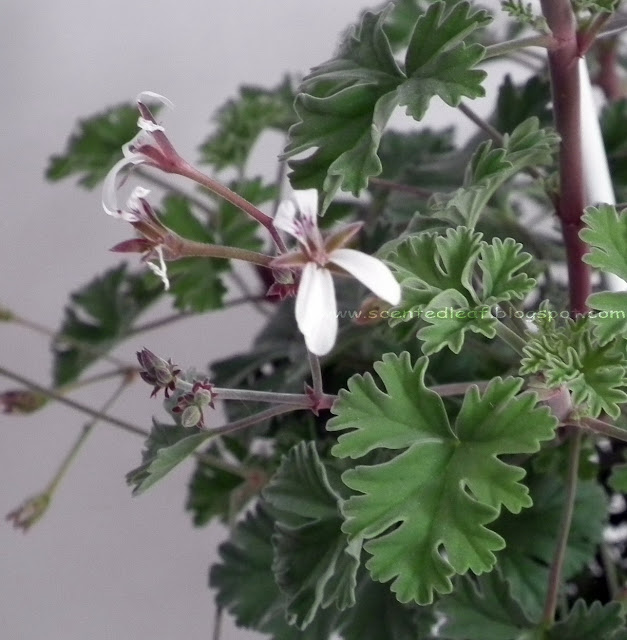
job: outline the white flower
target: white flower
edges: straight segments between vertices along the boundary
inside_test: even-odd
[[[401,288],[391,271],[381,260],[356,250],[344,248],[361,228],[362,223],[354,223],[323,239],[317,224],[318,196],[315,189],[294,192],[292,198],[280,204],[274,222],[275,226],[296,238],[301,246],[300,250],[284,254],[273,260],[273,267],[303,269],[296,299],[295,312],[298,328],[303,333],[307,347],[313,354],[321,356],[327,354],[332,348],[336,339],[338,324],[334,286],[331,270],[347,272],[365,285],[378,297],[392,305],[397,305],[401,298]]]
[[[118,205],[117,196],[118,176],[126,167],[147,164],[168,171],[181,160],[167,137],[163,126],[157,123],[154,117],[144,102],[145,98],[157,99],[170,108],[174,108],[172,102],[160,94],[148,91],[143,91],[136,98],[138,109],[140,114],[137,123],[140,130],[136,136],[122,147],[124,157],[114,165],[107,175],[103,185],[102,205],[106,213],[115,217],[120,217],[124,213]]]

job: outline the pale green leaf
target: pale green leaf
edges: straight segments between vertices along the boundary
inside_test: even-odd
[[[556,421],[545,409],[535,408],[536,397],[529,393],[517,396],[523,381],[519,379],[494,379],[481,397],[475,387],[468,391],[454,425],[450,424],[441,399],[423,384],[428,360],[422,357],[412,367],[408,353],[399,356],[388,354],[373,367],[385,386],[385,392],[378,388],[371,375],[353,376],[348,382],[348,391],[342,390],[333,408],[336,415],[327,425],[329,431],[344,431],[333,450],[335,456],[358,458],[375,449],[405,449],[402,453],[381,464],[358,467],[343,474],[344,483],[359,493],[344,504],[345,530],[350,536],[371,539],[364,547],[372,556],[367,565],[374,579],[383,582],[392,580],[392,588],[401,602],[431,603],[435,592],[448,593],[452,590],[451,575],[466,573],[469,569],[478,574],[490,570],[496,561],[494,553],[505,546],[503,539],[485,526],[496,518],[502,506],[515,513],[531,504],[526,487],[520,483],[525,471],[501,460],[499,455],[535,452],[542,441],[551,438]]]

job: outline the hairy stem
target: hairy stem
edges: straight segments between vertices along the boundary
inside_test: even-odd
[[[541,34],[507,41],[487,46],[484,53],[483,60],[502,55],[515,51],[521,50],[531,46],[541,47],[547,49],[553,46],[553,39],[545,34]]]
[[[524,339],[508,327],[502,321],[497,321],[496,326],[496,332],[498,336],[520,355],[523,355],[523,350],[527,343]]]
[[[252,251],[239,248],[219,245],[207,244],[190,240],[178,236],[167,243],[167,248],[174,253],[177,259],[189,257],[196,257],[230,259],[239,260],[268,268],[273,259],[271,256]]]
[[[596,434],[627,442],[627,430],[610,424],[598,419],[592,418],[583,418],[581,421],[570,422],[575,426],[588,430]]]
[[[185,163],[178,167],[177,173],[194,181],[201,185],[249,215],[268,230],[276,245],[280,252],[286,252],[286,247],[276,228],[275,229],[273,218],[265,214],[251,203],[228,188],[220,183],[214,180],[188,163]]]
[[[582,431],[576,431],[570,438],[570,446],[568,462],[568,470],[566,484],[566,500],[564,504],[558,534],[557,544],[549,572],[549,582],[542,619],[543,624],[548,628],[553,624],[562,581],[562,572],[573,514],[577,488],[578,473],[582,439]]]
[[[581,137],[580,90],[578,61],[579,55],[575,16],[569,0],[541,0],[542,10],[555,39],[555,45],[548,53],[556,129],[561,137],[559,160],[560,191],[555,200],[556,211],[561,223],[566,252],[569,280],[570,310],[572,314],[586,313],[586,301],[591,291],[590,269],[582,260],[587,248],[578,235],[583,226],[581,220],[585,203]]]

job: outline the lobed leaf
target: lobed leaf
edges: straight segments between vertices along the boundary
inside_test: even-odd
[[[556,422],[545,409],[535,408],[536,399],[533,394],[517,395],[523,382],[519,379],[494,379],[483,395],[475,387],[468,390],[456,422],[451,426],[441,398],[424,386],[424,376],[428,361],[424,357],[411,366],[408,353],[397,356],[388,353],[374,367],[386,390],[380,390],[370,374],[353,376],[332,409],[336,416],[326,426],[331,431],[349,431],[340,435],[332,453],[338,457],[360,458],[374,449],[405,449],[386,462],[348,470],[342,477],[346,485],[359,493],[344,503],[345,529],[350,538],[371,539],[364,547],[372,556],[367,565],[373,578],[382,582],[392,580],[392,588],[401,602],[431,603],[435,592],[447,593],[452,590],[451,576],[471,570],[478,574],[490,570],[496,562],[494,552],[503,548],[504,540],[486,525],[496,518],[502,506],[515,513],[531,505],[526,487],[520,483],[525,471],[502,461],[499,455],[537,451],[541,441],[551,438]]]

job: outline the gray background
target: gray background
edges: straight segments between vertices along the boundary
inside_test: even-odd
[[[365,4],[360,0],[320,0],[310,3],[291,0],[237,0],[227,3],[196,0],[111,0],[105,3],[62,0],[52,3],[3,0],[0,6],[0,56],[2,76],[0,183],[2,187],[0,301],[18,313],[53,328],[58,327],[68,292],[119,261],[107,248],[130,236],[130,227],[105,216],[100,207],[100,191],[86,192],[69,180],[53,186],[42,179],[48,156],[62,150],[77,118],[133,98],[141,89],[159,91],[174,101],[177,110],[163,114],[169,135],[183,155],[195,160],[196,147],[210,129],[210,114],[243,83],[274,86],[285,71],[303,71],[329,57],[339,34]],[[214,612],[212,597],[207,588],[207,568],[225,531],[219,526],[194,530],[182,506],[191,465],[185,465],[141,498],[132,498],[123,475],[139,463],[142,440],[102,423],[93,434],[59,490],[46,517],[25,536],[0,523],[0,628],[4,637],[14,640],[61,640],[129,638],[205,640],[210,637]],[[0,514],[5,514],[45,486],[85,421],[80,414],[53,404],[31,417],[0,416]],[[206,362],[246,348],[261,323],[254,311],[231,310],[189,321],[125,343],[116,354],[131,361],[135,350],[145,345],[183,365],[204,368]],[[46,338],[6,324],[0,328],[0,361],[9,368],[49,385],[50,358]],[[149,401],[147,386],[135,384],[110,413],[146,427],[160,410],[159,401]],[[273,177],[281,141],[269,136],[256,156],[256,170]],[[109,383],[73,394],[78,399],[97,406],[114,386]],[[236,630],[227,622],[223,638],[250,638],[254,635]],[[436,108],[442,118],[462,119],[440,104]],[[149,317],[160,317],[168,311],[162,306]],[[1,379],[0,390],[16,386]]]

